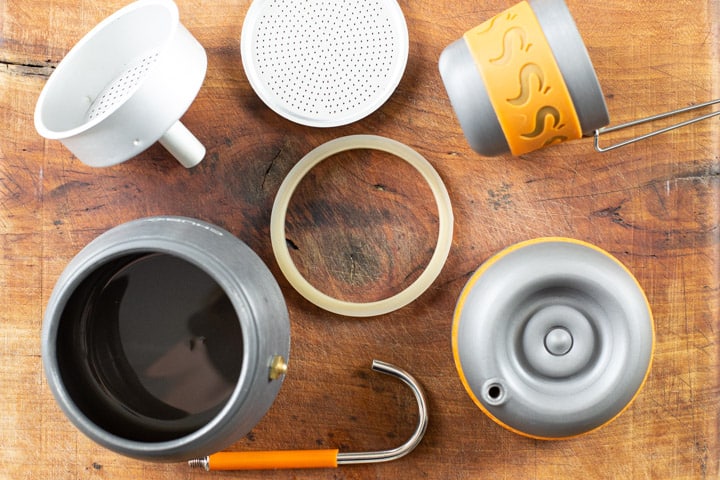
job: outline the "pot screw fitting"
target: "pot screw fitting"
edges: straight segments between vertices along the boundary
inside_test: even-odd
[[[281,376],[286,374],[288,366],[286,361],[283,356],[279,355],[275,355],[272,359],[269,371],[269,380],[278,380]]]

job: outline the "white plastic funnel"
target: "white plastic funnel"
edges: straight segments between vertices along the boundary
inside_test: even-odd
[[[35,111],[35,127],[44,138],[59,140],[85,164],[95,167],[110,166],[134,157],[159,140],[183,166],[189,168],[198,164],[205,156],[205,148],[179,121],[196,96],[204,80],[207,68],[207,56],[202,46],[180,22],[177,6],[170,0],[140,0],[125,7],[104,20],[78,42],[57,67],[40,94]]]

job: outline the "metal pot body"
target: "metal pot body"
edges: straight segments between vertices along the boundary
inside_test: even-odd
[[[48,384],[59,406],[79,430],[98,443],[121,454],[146,460],[179,461],[209,454],[226,447],[250,431],[271,406],[281,386],[284,375],[276,373],[278,365],[284,366],[289,354],[289,320],[286,305],[276,281],[261,259],[245,244],[225,230],[205,222],[183,217],[162,216],[136,220],[108,230],[86,246],[68,265],[57,282],[47,305],[42,332],[42,358]],[[150,306],[179,318],[156,317],[162,326],[138,320],[132,302],[112,301],[113,287],[122,278],[126,296],[134,284],[118,273],[135,268],[141,277],[151,278],[134,287],[136,298],[144,298]],[[196,294],[190,275],[205,279],[218,290],[208,309],[187,316],[198,333],[185,338],[182,308],[174,304]],[[226,393],[215,396],[201,385],[226,386]],[[154,265],[164,261],[178,269],[159,274]],[[178,386],[177,378],[194,379],[199,384]],[[188,372],[205,361],[208,371]],[[166,293],[152,298],[155,287]],[[162,350],[163,355],[146,353],[154,348]],[[223,312],[225,323],[215,319]],[[137,364],[150,357],[143,368]],[[124,341],[132,337],[135,347]],[[207,377],[219,377],[215,384]],[[172,342],[165,337],[175,335]]]

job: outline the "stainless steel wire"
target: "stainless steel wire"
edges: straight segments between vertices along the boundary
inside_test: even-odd
[[[427,428],[428,420],[428,414],[426,398],[417,381],[409,374],[403,370],[387,363],[376,360],[373,360],[372,367],[374,371],[384,373],[397,378],[410,387],[416,399],[418,408],[418,422],[415,430],[411,436],[405,443],[398,447],[387,450],[368,452],[342,452],[337,454],[337,464],[342,465],[385,462],[396,460],[410,453],[421,441]]]
[[[651,116],[610,127],[605,127],[595,130],[594,135],[594,148],[599,152],[606,152],[661,134],[683,127],[714,117],[720,115],[720,110],[712,112],[681,122],[623,141],[603,147],[599,145],[601,135],[632,127],[638,125],[652,122],[691,111],[702,109],[720,103],[720,98],[710,101]]]

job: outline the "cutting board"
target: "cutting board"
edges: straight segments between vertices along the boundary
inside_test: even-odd
[[[98,170],[85,166],[57,141],[43,140],[33,128],[35,102],[49,75],[72,46],[99,21],[124,5],[125,1],[7,0],[0,5],[0,445],[0,477],[9,479],[316,478],[588,478],[719,478],[720,363],[719,282],[720,242],[720,121],[714,119],[604,154],[594,152],[591,139],[582,139],[520,156],[481,157],[468,147],[437,72],[440,51],[468,30],[512,5],[501,0],[399,1],[409,28],[410,52],[406,71],[395,93],[379,110],[355,124],[327,129],[299,126],[275,114],[256,97],[242,68],[239,39],[249,0],[179,0],[181,21],[207,49],[209,65],[206,81],[183,121],[208,148],[206,160],[187,171],[157,145],[124,164]],[[157,214],[184,215],[209,221],[232,232],[256,251],[278,279],[288,305],[292,331],[291,357],[285,382],[271,410],[253,430],[230,447],[234,450],[337,448],[344,452],[393,448],[410,436],[416,420],[415,400],[403,384],[369,370],[373,358],[395,364],[415,375],[428,396],[430,421],[424,440],[416,450],[397,462],[322,470],[219,474],[189,469],[186,464],[154,464],[126,458],[96,445],[78,432],[59,410],[43,377],[40,332],[45,306],[57,278],[73,256],[97,235],[125,221]],[[535,441],[503,429],[485,416],[465,393],[453,361],[450,338],[454,307],[464,284],[484,261],[509,244],[544,236],[571,237],[597,245],[614,255],[637,277],[653,309],[656,337],[653,366],[645,386],[631,407],[611,423],[592,433],[564,441]],[[280,272],[270,247],[269,220],[275,193],[290,170],[308,151],[332,139],[361,132],[382,135],[412,146],[435,167],[448,189],[455,214],[452,250],[438,279],[415,302],[392,313],[367,319],[347,318],[321,310],[296,293]],[[413,169],[392,155],[364,152],[335,156],[318,166],[301,184],[290,202],[287,229],[294,260],[309,280],[334,296],[362,302],[390,296],[408,285],[428,263],[437,238],[437,210],[428,187]],[[720,97],[719,1],[567,1],[597,72],[613,124]],[[610,142],[647,131],[640,128],[612,135]]]

